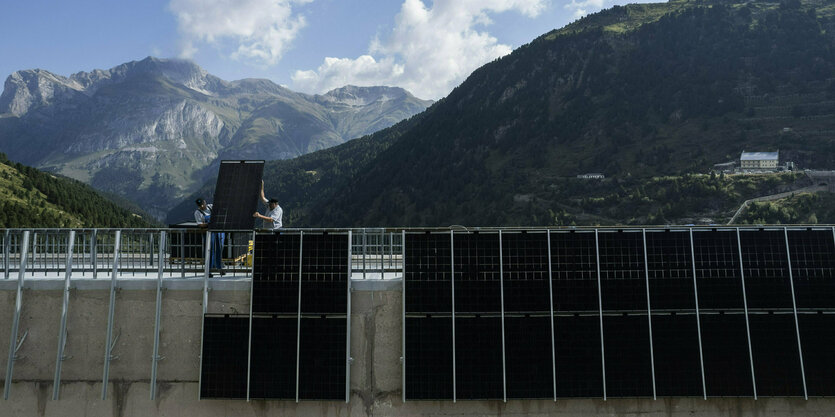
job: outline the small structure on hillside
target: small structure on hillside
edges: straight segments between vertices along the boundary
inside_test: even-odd
[[[603,179],[605,178],[604,174],[600,173],[587,173],[585,174],[576,175],[578,179]]]
[[[779,162],[779,151],[775,152],[749,152],[743,151],[740,158],[740,168],[743,170],[776,170]]]

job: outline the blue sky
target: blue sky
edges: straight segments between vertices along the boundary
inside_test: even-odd
[[[473,70],[555,28],[559,28],[585,14],[628,1],[614,0],[153,0],[122,2],[87,0],[65,2],[30,0],[6,2],[0,15],[0,77],[4,78],[16,70],[39,68],[66,76],[79,71],[105,69],[148,56],[191,59],[210,73],[223,79],[266,78],[300,92],[319,93],[347,84],[401,86],[421,98],[439,99],[461,83]]]

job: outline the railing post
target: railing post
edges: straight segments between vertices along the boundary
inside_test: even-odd
[[[185,230],[179,230],[180,237],[179,241],[180,251],[180,258],[181,274],[181,278],[185,278],[185,241],[187,234]]]
[[[4,399],[8,400],[12,383],[14,363],[17,357],[16,353],[19,347],[17,339],[19,329],[20,315],[22,307],[22,296],[23,284],[26,268],[29,237],[29,231],[23,231],[23,241],[21,247],[21,254],[14,314],[12,328],[10,335],[10,344],[7,365],[7,370],[4,385]]]
[[[385,263],[384,254],[384,247],[385,249],[384,240],[384,229],[380,228],[379,243],[378,249],[380,257],[380,271],[381,275],[380,279],[384,279],[385,272],[384,261]]]
[[[10,251],[11,239],[10,230],[6,229],[4,233],[4,278],[7,279],[9,278],[10,268]]]
[[[152,364],[150,386],[150,399],[153,400],[156,398],[157,388],[157,375],[158,361],[164,359],[159,355],[160,335],[161,309],[162,305],[163,272],[164,260],[164,250],[166,242],[166,233],[164,230],[160,232],[158,254],[157,270],[158,274],[157,280],[155,321],[154,330],[154,341],[152,357]]]
[[[97,229],[93,229],[90,242],[91,246],[91,261],[92,265],[93,279],[97,279],[97,272],[98,268],[97,261]]]
[[[752,351],[749,320],[748,315],[747,299],[742,251],[741,248],[741,240],[739,228],[737,226],[736,232],[738,247],[742,288],[743,292],[744,310],[746,325],[746,332],[748,343],[749,358],[751,370],[753,391],[754,399],[757,400],[757,395],[755,374]]]
[[[63,297],[62,300],[62,310],[58,340],[58,345],[56,359],[56,366],[53,385],[53,400],[58,400],[60,393],[60,386],[62,367],[62,363],[65,359],[64,354],[64,350],[67,335],[66,333],[69,297],[70,291],[73,266],[72,261],[75,238],[75,231],[71,230],[69,233],[66,263]]]
[[[363,234],[362,238],[363,246],[363,257],[362,261],[363,271],[363,279],[366,279],[366,272],[367,268],[366,268],[367,246],[367,235],[366,230],[367,229],[363,228]]]
[[[113,258],[108,316],[108,322],[105,349],[102,394],[102,400],[106,400],[109,377],[109,368],[111,360],[115,359],[112,354],[115,343],[112,337],[114,323],[117,281],[119,261],[119,254],[121,242],[121,230],[116,230],[115,235],[115,239],[113,253]]]
[[[700,364],[703,392],[703,399],[707,400],[704,366],[702,339],[700,321],[700,316],[698,292],[696,273],[695,256],[693,232],[692,227],[689,230],[690,240],[691,260],[693,279],[694,293],[698,336],[700,360]]]
[[[38,235],[37,231],[33,231],[32,238],[32,245],[31,262],[32,266],[31,271],[33,277],[37,268],[37,257],[38,253],[37,248],[37,239]]]
[[[803,384],[804,395],[804,399],[808,400],[808,396],[805,373],[805,369],[800,333],[795,294],[790,250],[788,236],[786,227],[783,226],[786,246],[787,262],[791,287],[792,300],[792,304],[795,324],[798,349],[800,365]]]

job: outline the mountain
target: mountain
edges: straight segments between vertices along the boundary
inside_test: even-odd
[[[300,94],[263,79],[247,79],[228,82],[212,75],[190,61],[149,58],[104,70],[82,72],[65,77],[42,70],[17,71],[7,78],[0,100],[0,149],[15,160],[89,183],[96,188],[131,199],[156,216],[161,216],[179,199],[193,192],[206,178],[206,173],[215,172],[220,159],[286,159],[335,145],[389,126],[426,108],[431,102],[418,99],[401,88],[348,86],[320,95]]]
[[[102,195],[87,185],[72,179],[59,177],[21,164],[9,161],[5,155],[0,153],[0,228],[38,227],[43,228],[119,227],[136,228],[157,227],[159,223],[132,204],[121,201],[116,202]]]
[[[726,220],[745,198],[805,184],[795,176],[763,179],[692,177],[690,173],[709,173],[714,164],[736,159],[743,150],[776,151],[802,168],[833,169],[835,157],[835,4],[820,0],[753,1],[699,0],[613,7],[543,35],[502,58],[481,67],[450,94],[419,115],[362,139],[287,161],[268,162],[265,175],[268,193],[281,200],[288,226],[408,226],[593,224],[687,221],[705,214]],[[604,172],[605,181],[577,180],[577,174]],[[200,191],[210,196],[210,185]],[[180,216],[181,207],[169,217]]]

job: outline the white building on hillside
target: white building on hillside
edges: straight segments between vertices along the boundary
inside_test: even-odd
[[[779,152],[747,152],[743,151],[740,158],[740,168],[743,170],[749,169],[772,170],[776,170],[779,162]]]

